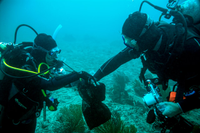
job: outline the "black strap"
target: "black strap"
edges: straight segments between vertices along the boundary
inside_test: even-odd
[[[147,69],[146,60],[145,61],[144,56],[141,56],[141,60],[143,65],[143,69],[142,67],[141,70],[139,78],[142,83],[143,80],[144,84],[146,80],[144,75]]]

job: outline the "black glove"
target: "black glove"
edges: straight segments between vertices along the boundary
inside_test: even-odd
[[[59,103],[57,99],[52,98],[47,100],[46,99],[46,103],[47,105],[49,110],[52,111],[56,111],[57,109],[57,107]]]
[[[96,87],[97,83],[94,77],[88,73],[84,71],[80,71],[82,72],[79,72],[80,76],[80,78],[84,79],[87,85],[88,84],[94,84]]]

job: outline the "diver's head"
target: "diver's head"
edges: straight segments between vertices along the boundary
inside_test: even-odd
[[[53,65],[53,63],[56,59],[57,57],[58,59],[58,55],[61,51],[62,50],[58,48],[56,43],[54,39],[53,40],[52,36],[44,34],[45,33],[43,33],[39,34],[35,39],[34,42],[36,46],[36,48],[43,52],[44,54],[45,52],[45,60],[48,65]]]
[[[129,16],[125,21],[122,28],[122,32],[124,43],[127,46],[131,48],[135,48],[137,50],[141,52],[143,52],[149,49],[153,49],[157,42],[160,38],[161,35],[159,30],[155,25],[153,21],[151,20],[147,14],[143,13],[137,11],[129,15]]]

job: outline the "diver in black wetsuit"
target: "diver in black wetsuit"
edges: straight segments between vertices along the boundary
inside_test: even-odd
[[[176,115],[196,108],[200,108],[200,81],[199,83],[200,75],[200,37],[192,21],[188,22],[187,34],[184,33],[185,29],[183,28],[182,24],[173,25],[160,22],[155,23],[149,18],[147,14],[139,12],[133,12],[126,20],[122,28],[122,35],[124,43],[127,47],[112,58],[103,64],[100,68],[94,75],[97,81],[114,71],[123,64],[129,61],[140,57],[143,64],[143,68],[141,72],[140,79],[144,81],[144,72],[148,69],[153,73],[158,75],[160,83],[162,84],[164,89],[166,89],[169,78],[170,79],[177,81],[178,85],[177,90],[177,95],[175,103],[173,102],[163,102],[158,105],[165,105],[163,115],[170,117],[176,116]],[[191,17],[187,16],[187,20],[192,20]],[[182,99],[184,95],[187,99]]]
[[[19,132],[22,133],[34,133],[36,126],[36,120],[40,115],[41,111],[43,107],[43,101],[46,101],[48,108],[53,111],[57,109],[57,103],[53,103],[45,94],[46,90],[52,91],[56,90],[82,78],[87,82],[89,78],[93,78],[88,73],[84,72],[74,72],[57,77],[49,77],[49,70],[56,68],[60,68],[63,64],[63,62],[57,60],[57,55],[61,52],[54,39],[49,35],[43,34],[38,34],[33,43],[21,43],[16,46],[12,45],[2,46],[1,49],[1,62],[2,72],[0,83],[0,132],[3,133]]]

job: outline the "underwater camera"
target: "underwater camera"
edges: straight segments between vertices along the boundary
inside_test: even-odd
[[[144,103],[149,107],[150,107],[158,103],[163,101],[162,98],[161,94],[159,93],[160,91],[159,87],[155,84],[154,84],[152,80],[148,79],[147,81],[146,79],[147,86],[146,84],[146,88],[148,92],[143,98]],[[157,78],[156,80],[153,81],[156,82],[157,82]]]
[[[159,82],[158,79],[147,79],[146,82],[145,86],[148,92],[143,98],[144,103],[150,108],[150,111],[148,112],[146,121],[150,124],[154,123],[155,125],[153,126],[161,128],[161,133],[166,133],[164,132],[170,131],[170,133],[184,132],[188,133],[192,131],[193,129],[193,125],[186,120],[186,119],[179,115],[176,116],[171,118],[163,115],[162,114],[165,108],[164,106],[158,106],[157,107],[158,103],[163,102],[162,96],[161,96],[159,87],[155,84]]]

